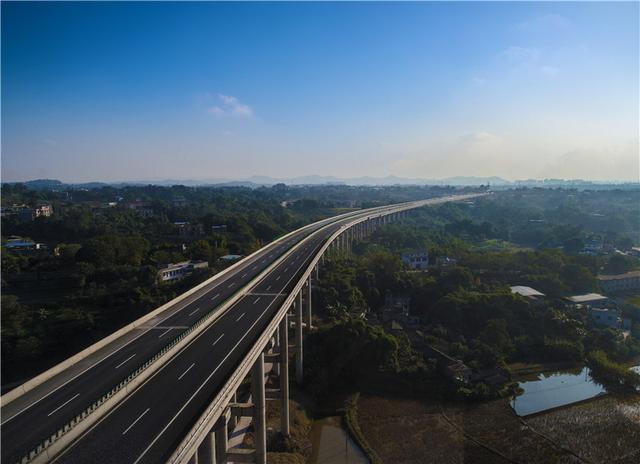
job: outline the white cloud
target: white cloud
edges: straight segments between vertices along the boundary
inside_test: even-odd
[[[544,63],[542,59],[543,55],[541,51],[537,48],[515,46],[511,46],[499,53],[501,58],[509,63],[514,69],[518,69],[537,72],[546,77],[554,77],[558,75],[559,71],[557,67]]]
[[[253,116],[253,109],[248,105],[241,103],[237,97],[219,94],[215,97],[219,104],[206,108],[208,113],[218,117],[229,117],[227,116],[249,118]]]
[[[538,176],[542,177],[581,178],[603,180],[614,179],[640,182],[640,159],[638,155],[638,141],[621,146],[615,146],[604,148],[577,148],[556,156],[542,169]]]
[[[537,48],[532,48],[517,46],[511,46],[506,49],[502,51],[500,55],[508,61],[513,64],[520,65],[530,65],[535,63],[539,60],[541,53]]]
[[[459,137],[459,141],[465,144],[477,144],[496,143],[501,141],[500,137],[494,134],[484,131],[480,131],[463,135]]]

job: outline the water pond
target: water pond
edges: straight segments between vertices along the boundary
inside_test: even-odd
[[[588,368],[584,367],[580,370],[539,374],[536,380],[520,382],[518,386],[525,391],[513,399],[511,404],[516,413],[520,416],[524,416],[592,398],[606,393],[605,388],[591,379]]]

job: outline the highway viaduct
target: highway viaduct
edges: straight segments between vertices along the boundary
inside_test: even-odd
[[[361,210],[314,223],[286,235],[170,302],[12,391],[2,396],[2,463],[126,463],[251,462],[266,463],[265,401],[280,401],[281,433],[289,435],[289,372],[293,371],[296,382],[302,383],[304,362],[304,332],[312,327],[312,284],[327,254],[348,252],[352,242],[368,235],[380,225],[400,219],[410,209],[473,198],[479,193],[435,198]],[[229,435],[239,418],[251,417],[254,433],[255,449],[230,448]],[[266,365],[278,376],[278,388],[265,389]],[[251,394],[241,399],[236,392],[248,380]]]

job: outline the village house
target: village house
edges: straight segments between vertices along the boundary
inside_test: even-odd
[[[416,251],[404,253],[402,255],[402,260],[405,265],[410,268],[414,270],[426,270],[429,262],[429,258],[428,253],[425,249],[420,251]]]
[[[197,269],[204,269],[208,267],[208,261],[186,261],[181,263],[170,264],[158,270],[158,275],[161,281],[172,281],[181,279],[193,273]]]
[[[640,271],[631,271],[623,274],[611,275],[599,275],[597,278],[601,289],[606,293],[618,293],[631,292],[640,290]]]
[[[537,304],[543,302],[546,295],[530,287],[526,286],[511,286],[510,289],[513,294],[517,294],[528,300],[531,303]]]

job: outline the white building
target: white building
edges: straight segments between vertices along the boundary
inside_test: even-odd
[[[601,275],[597,277],[601,288],[604,292],[611,293],[640,290],[640,271],[632,271],[623,274],[613,275]]]
[[[159,269],[158,274],[161,281],[172,281],[181,279],[192,273],[196,269],[208,268],[208,261],[186,261],[181,263],[169,264],[167,267]]]
[[[417,270],[427,269],[428,264],[429,260],[427,251],[415,251],[417,252],[402,253],[402,260],[406,265],[412,269]]]
[[[546,295],[530,287],[526,286],[511,286],[510,288],[512,293],[520,295],[531,302],[538,302],[544,299],[545,296]]]
[[[576,305],[588,306],[592,308],[605,308],[611,305],[613,303],[607,297],[596,293],[588,293],[590,294],[578,295],[572,296],[567,298],[568,301]]]

